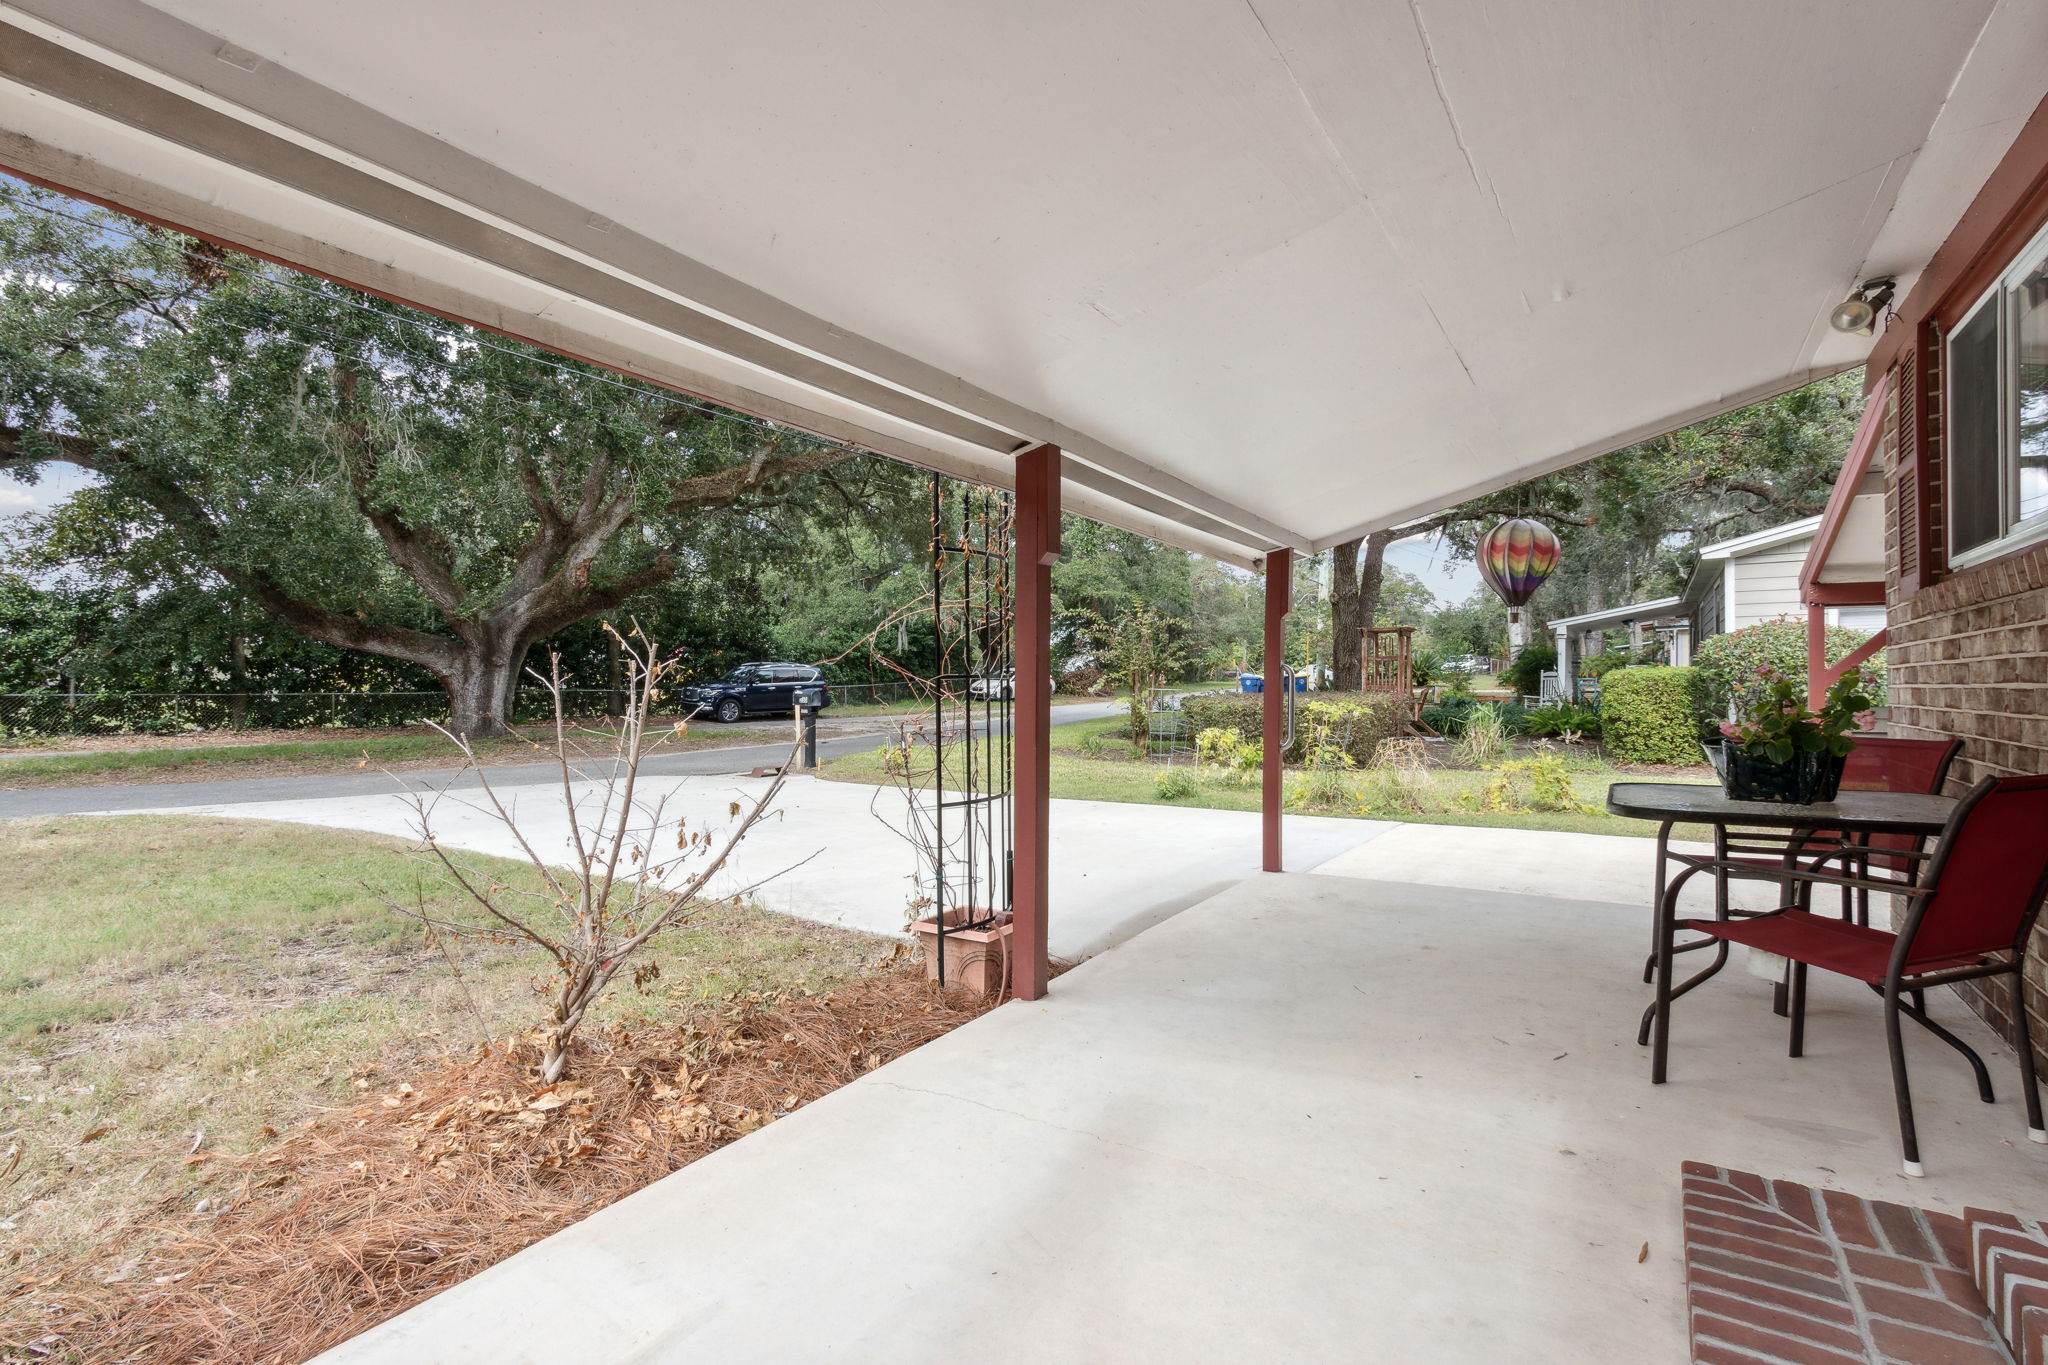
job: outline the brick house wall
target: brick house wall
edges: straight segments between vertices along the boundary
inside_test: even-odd
[[[1894,547],[1887,573],[1890,732],[1906,738],[1961,738],[1965,746],[1951,774],[1949,795],[1959,795],[1984,777],[2048,772],[2048,543],[2002,559],[1949,573],[1921,586],[1914,582],[1912,556],[1897,553],[1902,510],[1910,532],[1915,516],[1913,481],[1919,464],[1930,486],[1939,489],[1939,421],[1926,421],[1917,461],[1910,444],[1901,447],[1900,432],[1913,430],[1911,375],[1894,372],[1892,409],[1883,429],[1888,537]],[[2042,1066],[2048,1067],[2048,924],[2033,936],[2027,972],[2030,1028]],[[2010,1042],[2014,1039],[2009,987],[2004,979],[1963,983],[1953,989]],[[1923,402],[1939,387],[1931,384],[1918,389]],[[1908,421],[1898,420],[1903,402]]]
[[[1965,746],[1950,775],[1949,795],[1959,795],[1984,777],[2048,773],[2048,542],[2026,546],[1999,559],[1963,568],[1949,564],[1943,442],[1945,398],[1943,340],[2048,222],[2048,100],[2041,102],[1885,325],[1866,363],[1867,383],[1888,376],[1879,453],[1885,476],[1889,730],[1905,738],[1960,738]],[[2048,924],[2031,939],[2025,973],[2027,1015],[2038,1058],[2048,1066]],[[1956,993],[2009,1040],[2014,1040],[2010,978],[1955,986]]]

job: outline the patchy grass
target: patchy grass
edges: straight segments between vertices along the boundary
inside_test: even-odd
[[[190,1156],[244,1153],[313,1116],[356,1100],[362,1067],[401,1068],[418,1056],[501,1036],[540,1017],[532,986],[546,964],[520,949],[457,945],[458,970],[364,884],[410,898],[415,872],[397,839],[243,820],[132,816],[0,822],[0,872],[11,906],[0,927],[0,1127],[24,1153],[19,1179],[0,1191],[0,1262],[24,1273],[38,1260],[78,1255],[106,1231],[148,1210],[189,1210],[210,1197],[207,1162]],[[627,986],[599,1006],[600,1021],[724,998],[736,991],[821,990],[852,979],[891,946],[882,940],[751,909],[717,909],[649,949],[661,973],[644,997]],[[529,868],[477,857],[508,885],[531,884]]]
[[[1192,795],[1170,800],[1159,793],[1158,776],[1170,766],[1192,771],[1192,756],[1181,754],[1169,759],[1143,757],[1128,741],[1126,718],[1112,717],[1059,727],[1052,732],[1051,793],[1055,798],[1253,811],[1260,809],[1260,790],[1203,773]],[[1499,813],[1456,808],[1461,800],[1475,796],[1491,777],[1480,770],[1443,767],[1430,769],[1430,780],[1439,802],[1453,809],[1418,814],[1359,808],[1351,804],[1303,813],[1410,822],[1655,837],[1657,827],[1644,821],[1607,814],[1603,807],[1608,787],[1616,781],[1635,780],[1713,783],[1706,769],[1648,770],[1615,766],[1594,750],[1559,748],[1576,795],[1592,812]],[[890,782],[881,748],[828,760],[819,771],[824,779],[878,785]],[[920,778],[928,776],[932,750],[920,747],[911,756]],[[1289,769],[1283,781],[1290,803],[1301,783],[1301,773]],[[1677,838],[1710,838],[1708,830],[1686,826],[1673,831]],[[977,766],[989,760],[988,740],[980,740]],[[1358,788],[1360,773],[1346,774],[1350,787]],[[957,750],[947,763],[965,765]]]

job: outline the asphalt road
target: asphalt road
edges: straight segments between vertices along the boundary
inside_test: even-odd
[[[54,787],[0,793],[0,819],[317,798],[477,786],[477,773],[452,767],[389,773],[374,770],[317,776],[252,778],[126,786]],[[736,773],[783,761],[791,746],[785,742],[658,755],[643,762],[641,772],[650,775],[715,775]],[[492,784],[501,788],[557,782],[560,770],[551,763],[492,766],[487,770]],[[1060,705],[1051,712],[1056,727],[1121,714],[1122,703]],[[819,741],[821,759],[872,750],[882,739],[871,731]]]

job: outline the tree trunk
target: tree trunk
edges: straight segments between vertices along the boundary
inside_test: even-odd
[[[626,714],[623,664],[619,637],[611,628],[603,631],[607,652],[607,716],[616,722]]]
[[[241,730],[245,726],[248,700],[247,657],[247,638],[237,634],[231,638],[231,671],[233,690],[230,706],[230,729]]]
[[[1361,634],[1363,623],[1359,611],[1359,586],[1358,561],[1362,538],[1338,544],[1332,548],[1331,604],[1331,654],[1332,687],[1339,692],[1357,692],[1361,685]]]
[[[1376,625],[1378,603],[1384,578],[1384,558],[1387,547],[1392,543],[1395,533],[1391,530],[1380,530],[1372,533],[1365,538],[1363,555],[1360,563],[1358,596],[1361,627]]]
[[[526,650],[503,646],[466,649],[455,669],[442,679],[449,696],[452,733],[468,741],[506,735]]]
[[[1331,654],[1334,691],[1353,692],[1362,686],[1363,629],[1375,623],[1384,575],[1384,554],[1396,533],[1389,528],[1333,547],[1332,582],[1332,633]]]

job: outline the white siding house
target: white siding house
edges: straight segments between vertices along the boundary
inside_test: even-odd
[[[1699,640],[1783,616],[1803,617],[1805,609],[1799,582],[1800,571],[1821,519],[1817,516],[1705,546],[1684,595],[1696,626],[1695,638]]]
[[[1818,515],[1706,546],[1681,597],[1640,602],[1548,622],[1560,657],[1555,685],[1561,695],[1579,696],[1578,663],[1603,647],[1607,631],[1628,628],[1632,647],[1654,634],[1664,639],[1672,663],[1688,664],[1693,646],[1716,635],[1783,617],[1804,620],[1806,609],[1800,586],[1801,570],[1822,520]],[[1874,632],[1886,625],[1883,607],[1829,606],[1825,623]]]

